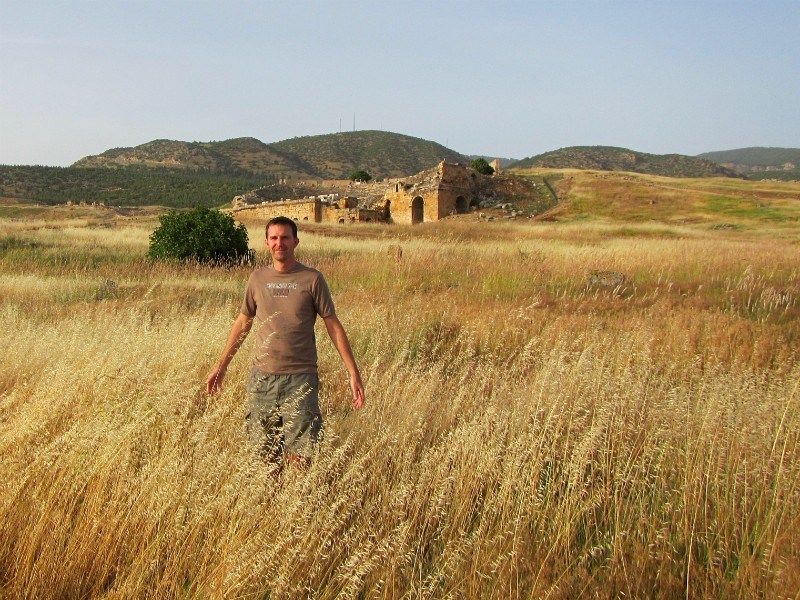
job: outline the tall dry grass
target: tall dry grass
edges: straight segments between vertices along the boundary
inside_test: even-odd
[[[0,594],[9,598],[154,597],[474,598],[618,596],[639,597],[795,597],[800,586],[800,367],[797,362],[800,246],[795,242],[685,229],[662,231],[643,226],[622,232],[603,226],[440,225],[436,227],[359,229],[359,238],[335,236],[339,227],[301,234],[300,259],[326,272],[365,378],[368,404],[359,412],[349,406],[347,377],[331,344],[319,335],[326,435],[309,470],[275,479],[249,456],[242,425],[249,344],[235,358],[223,394],[209,400],[201,383],[219,352],[238,306],[248,270],[217,271],[200,267],[154,266],[142,260],[142,235],[128,230],[117,243],[97,233],[16,232],[0,263],[0,457]],[[585,273],[598,267],[623,271],[628,279],[617,289],[591,288]],[[387,255],[390,243],[403,245],[402,262]]]

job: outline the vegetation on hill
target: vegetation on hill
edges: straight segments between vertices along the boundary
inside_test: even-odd
[[[483,158],[489,162],[491,162],[495,159],[499,161],[500,167],[503,169],[507,168],[520,160],[512,158],[492,157],[488,157],[485,155],[466,155],[466,158],[470,161]]]
[[[510,169],[522,169],[534,167],[565,169],[572,169],[634,172],[671,177],[737,177],[736,173],[709,160],[677,154],[659,155],[638,152],[624,148],[601,146],[575,146],[549,152],[524,159],[511,165]]]
[[[375,181],[395,177],[407,177],[433,167],[441,161],[469,164],[472,159],[433,142],[395,133],[379,131],[356,131],[294,138],[269,144],[252,137],[206,142],[188,142],[159,139],[131,148],[114,148],[94,156],[87,156],[68,168],[35,166],[0,166],[0,197],[29,200],[45,204],[86,201],[126,206],[158,205],[175,208],[199,206],[212,207],[224,205],[235,196],[285,180],[287,189],[295,190],[307,183],[322,179],[347,180],[355,169],[367,171]],[[800,170],[787,168],[800,165],[800,149],[780,148],[749,148],[724,152],[707,153],[698,157],[647,154],[623,148],[599,146],[577,146],[550,152],[511,163],[510,169],[518,172],[530,168],[542,168],[623,171],[672,177],[741,177],[735,169],[753,179],[800,179]],[[708,159],[731,161],[720,165]],[[294,197],[287,191],[285,197]]]
[[[221,155],[236,168],[252,173],[264,173],[273,175],[278,178],[304,179],[316,177],[316,170],[314,165],[308,164],[301,158],[285,152],[271,145],[250,137],[246,137],[217,142],[211,142],[199,144]]]
[[[469,166],[473,169],[482,174],[487,175],[494,175],[494,168],[483,158],[479,158],[472,161]]]
[[[319,179],[347,179],[354,169],[363,169],[377,179],[407,176],[434,166],[442,160],[466,163],[465,157],[433,142],[389,132],[360,131],[299,138],[268,144],[251,137],[209,142],[189,142],[159,139],[134,147],[114,148],[97,155],[84,157],[68,168],[0,166],[0,195],[51,204],[69,201],[104,202],[110,204],[133,206],[155,204],[171,207],[216,206],[229,202],[233,196],[285,179],[294,182]]]
[[[800,220],[800,184],[781,182],[752,181],[735,178],[671,178],[642,174],[573,170],[530,169],[518,173],[527,178],[543,178],[558,197],[558,204],[546,212],[539,214],[538,219],[563,221],[582,220],[606,220],[620,222],[694,223],[729,229],[749,228],[759,224],[770,223],[776,226],[795,228]]]
[[[348,178],[352,181],[363,182],[367,182],[371,181],[372,177],[369,173],[362,169],[358,169],[351,172]]]
[[[326,179],[347,179],[350,172],[355,168],[362,168],[370,173],[374,179],[378,179],[409,176],[433,167],[443,160],[465,164],[469,162],[466,157],[439,144],[418,138],[384,131],[356,131],[294,138],[275,143],[271,146],[301,159],[314,168],[319,177]]]
[[[719,163],[737,163],[747,165],[752,167],[761,166],[782,166],[788,162],[800,164],[800,149],[796,148],[762,147],[749,147],[733,150],[709,152],[700,154],[697,156]]]
[[[99,155],[84,157],[71,166],[83,168],[102,167],[111,167],[116,168],[130,166],[157,166],[202,169],[220,171],[223,167],[220,157],[198,145],[187,142],[159,139],[131,148],[114,148],[106,151]]]
[[[166,140],[157,140],[131,148],[117,148],[79,160],[72,166],[81,168],[94,167],[118,168],[134,166],[165,167],[239,175],[265,174],[280,179],[346,179],[355,168],[364,168],[376,178],[399,177],[407,176],[432,167],[442,160],[467,164],[466,157],[433,142],[390,132],[374,131],[357,131],[296,138],[268,144],[251,137],[211,142],[189,142]]]
[[[246,137],[216,142],[190,142],[167,140],[157,140],[130,148],[115,148],[94,156],[84,157],[71,166],[79,168],[101,167],[118,169],[132,166],[182,169],[187,170],[204,171],[233,176],[270,175],[277,178],[290,177],[314,177],[314,168],[301,160],[274,149],[269,145],[250,137]]]
[[[177,208],[198,206],[213,207],[229,203],[234,196],[275,181],[273,176],[241,175],[237,176],[221,173],[174,168],[151,168],[140,166],[113,169],[96,167],[86,168],[69,167],[17,166],[0,165],[0,197],[24,199],[44,204],[56,204],[68,202],[102,202],[109,205],[128,206],[157,205]]]
[[[700,154],[699,157],[711,160],[746,176],[751,179],[767,179],[800,180],[800,148],[754,147],[749,147],[733,150],[711,152]]]

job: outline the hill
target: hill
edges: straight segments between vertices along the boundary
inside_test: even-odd
[[[85,201],[127,206],[158,205],[171,207],[216,206],[228,203],[236,195],[286,179],[290,182],[324,179],[346,179],[354,168],[366,168],[375,179],[408,176],[434,166],[443,159],[453,162],[468,162],[464,156],[433,142],[399,134],[376,131],[360,131],[296,138],[271,144],[249,137],[207,142],[193,142],[159,139],[134,147],[112,148],[100,154],[84,157],[70,167],[16,166],[0,166],[0,197],[28,200],[45,204]]]
[[[249,173],[270,175],[276,178],[311,178],[315,176],[315,168],[304,161],[300,158],[284,152],[271,145],[251,137],[245,137],[215,142],[201,143],[197,144],[221,157],[229,169],[236,169]]]
[[[533,168],[516,172],[523,177],[544,179],[557,196],[558,204],[548,211],[537,216],[538,220],[572,221],[595,220],[673,224],[696,224],[713,228],[732,229],[769,226],[795,228],[800,220],[800,183],[759,181],[725,177],[713,178],[679,178],[630,173],[589,170]]]
[[[346,179],[353,170],[359,168],[365,169],[376,179],[407,176],[432,167],[442,160],[453,162],[469,162],[465,157],[436,143],[396,133],[377,131],[358,131],[294,138],[269,144],[250,137],[210,142],[189,142],[169,140],[155,140],[135,147],[110,149],[98,155],[84,157],[71,166],[78,168],[124,168],[133,166],[183,169],[221,173],[231,175],[268,175],[280,179]]]
[[[134,147],[114,148],[97,155],[84,157],[71,166],[78,168],[122,168],[134,166],[181,169],[212,172],[229,175],[270,175],[276,177],[295,177],[306,178],[315,176],[314,169],[295,157],[289,156],[254,138],[245,137],[216,142],[189,142],[170,140],[156,140]]]
[[[44,204],[58,204],[68,202],[104,203],[108,205],[125,206],[157,205],[177,208],[200,206],[213,207],[230,202],[233,196],[273,182],[274,178],[268,176],[246,175],[232,175],[224,173],[165,167],[154,168],[136,165],[125,168],[16,166],[0,165],[0,197],[26,200]]]
[[[271,144],[271,147],[292,156],[313,168],[316,174],[322,179],[346,179],[355,168],[365,169],[376,179],[408,176],[433,167],[443,160],[465,164],[469,162],[466,156],[453,151],[437,143],[401,134],[381,131],[357,131],[314,136],[298,137]]]
[[[710,160],[746,176],[751,179],[763,179],[767,178],[789,180],[800,180],[800,149],[794,148],[762,147],[749,147],[740,149],[704,153],[697,156]]]
[[[738,177],[735,172],[706,159],[676,154],[660,155],[644,153],[622,148],[603,146],[574,146],[560,149],[521,160],[511,165],[509,169],[522,169],[536,167],[545,168],[615,171],[623,171],[671,177]]]

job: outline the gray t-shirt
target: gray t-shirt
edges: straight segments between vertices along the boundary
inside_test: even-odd
[[[253,366],[262,372],[277,375],[317,372],[317,356],[314,326],[318,314],[324,318],[335,314],[335,309],[327,283],[319,271],[298,263],[293,270],[286,273],[278,272],[271,266],[256,270],[249,278],[242,307],[241,313],[251,318],[256,317],[257,333]]]

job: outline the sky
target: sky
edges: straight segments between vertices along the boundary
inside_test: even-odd
[[[800,147],[800,0],[718,1],[592,0],[282,0],[124,0],[0,0],[0,164],[68,166],[83,157],[113,148],[135,146],[156,139],[209,141],[251,136],[266,142],[359,129],[390,131],[434,141],[464,154],[518,159],[573,145],[609,145],[658,154],[689,154],[754,146]]]

